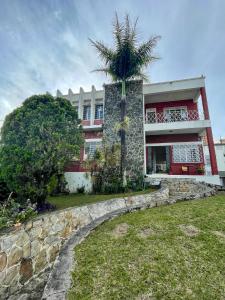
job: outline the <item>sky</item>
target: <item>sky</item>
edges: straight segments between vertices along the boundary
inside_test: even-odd
[[[211,116],[214,138],[225,136],[225,0],[124,0],[0,0],[0,121],[28,97],[34,94],[43,94],[47,91],[54,95],[57,89],[66,94],[69,88],[78,93],[82,86],[88,92],[93,84],[98,89],[102,88],[103,83],[110,81],[103,74],[90,72],[101,65],[95,50],[90,44],[88,38],[104,41],[109,46],[113,46],[112,33],[112,26],[116,11],[121,20],[127,12],[132,19],[139,18],[138,23],[139,40],[143,41],[154,35],[162,35],[155,52],[161,59],[149,66],[146,72],[149,77],[150,82],[170,81],[179,79],[197,77],[202,75],[206,76],[206,88]]]

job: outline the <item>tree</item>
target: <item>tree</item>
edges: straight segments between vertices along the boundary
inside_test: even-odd
[[[79,155],[81,145],[83,144],[82,129],[78,115],[75,109],[68,100],[61,98],[55,98],[48,94],[43,95],[35,95],[25,100],[22,106],[16,109],[10,114],[6,118],[1,131],[0,152],[0,160],[1,174],[10,189],[16,193],[18,201],[25,201],[29,198],[32,202],[36,202],[38,205],[42,205],[45,201],[47,194],[47,186],[52,176],[62,173],[65,165],[74,157]]]
[[[131,79],[147,79],[142,70],[147,67],[152,62],[159,58],[155,56],[152,53],[160,37],[158,36],[154,36],[147,41],[140,44],[138,44],[136,25],[137,25],[137,18],[133,25],[128,15],[126,15],[125,22],[119,22],[117,14],[116,15],[115,22],[113,28],[114,48],[108,48],[103,42],[90,40],[92,44],[96,49],[105,65],[101,68],[93,70],[99,72],[103,72],[107,75],[110,75],[113,81],[117,81],[121,82],[122,89],[121,96],[121,123],[123,124],[126,118],[126,82]],[[126,133],[123,127],[120,131],[121,145],[121,174],[124,185],[126,180]]]

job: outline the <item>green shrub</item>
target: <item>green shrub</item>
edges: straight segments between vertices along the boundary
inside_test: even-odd
[[[77,188],[77,193],[82,194],[86,193],[85,192],[85,186],[82,186]]]
[[[12,192],[4,203],[0,204],[0,229],[5,227],[9,227],[12,226],[17,223],[22,223],[33,217],[37,215],[36,206],[37,205],[31,204],[30,200],[27,201],[25,205],[22,206],[21,203],[16,202],[12,197]]]
[[[10,193],[10,191],[6,183],[1,177],[0,175],[0,203],[4,202],[9,197]]]

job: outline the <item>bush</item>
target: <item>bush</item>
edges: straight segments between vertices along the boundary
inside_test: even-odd
[[[10,194],[10,191],[5,181],[3,181],[3,180],[0,176],[0,203],[1,203],[7,200]]]
[[[37,215],[36,205],[35,204],[31,204],[30,200],[27,200],[26,204],[22,205],[14,200],[12,197],[12,192],[4,203],[0,204],[0,229],[5,227],[9,227],[12,226],[17,223],[22,223],[33,217]]]
[[[80,148],[83,144],[82,127],[77,113],[75,109],[68,100],[61,98],[54,98],[53,96],[45,94],[46,95],[35,95],[25,100],[22,106],[16,109],[6,117],[3,125],[1,129],[0,150],[0,165],[1,175],[11,191],[16,192],[18,202],[23,203],[25,199],[31,199],[32,203],[36,203],[40,206],[44,206],[48,192],[48,185],[51,177],[63,173],[65,165],[80,153]]]
[[[101,149],[97,149],[95,154],[92,159],[87,161],[87,167],[90,171],[93,185],[93,192],[96,193],[107,193],[105,194],[122,193],[128,191],[138,191],[144,189],[144,175],[137,172],[134,172],[133,176],[127,176],[127,184],[128,185],[124,186],[121,178],[120,158],[121,156],[120,145],[116,144],[110,146],[106,145],[103,140],[103,146]]]
[[[86,193],[85,192],[85,186],[82,186],[77,188],[77,193],[82,194]]]
[[[52,196],[69,194],[69,191],[67,187],[67,182],[66,182],[64,174],[56,174],[52,176],[49,183],[47,187],[48,191],[48,194]]]

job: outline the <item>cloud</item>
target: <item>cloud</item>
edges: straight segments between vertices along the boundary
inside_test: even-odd
[[[88,41],[89,37],[106,42],[108,46],[112,44],[112,23],[116,10],[121,18],[127,12],[134,18],[139,16],[139,39],[146,39],[153,34],[159,34],[163,37],[157,48],[157,53],[163,58],[148,68],[147,72],[152,82],[178,79],[197,76],[204,74],[207,78],[207,91],[215,136],[224,135],[225,130],[224,125],[225,106],[223,102],[224,97],[225,65],[224,55],[225,51],[225,37],[224,33],[225,21],[225,3],[218,0],[213,1],[175,0],[168,1],[160,0],[136,1],[128,0],[122,1],[116,0],[112,1],[106,0],[85,1],[69,0],[40,1],[16,0],[9,1],[3,0],[1,4],[0,17],[0,64],[1,68],[0,77],[0,120],[32,94],[49,92],[53,94],[59,89],[65,93],[69,88],[78,93],[80,85],[87,91],[94,84],[97,88],[101,88],[103,83],[109,81],[104,75],[90,72],[101,64],[95,51]]]

